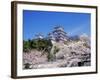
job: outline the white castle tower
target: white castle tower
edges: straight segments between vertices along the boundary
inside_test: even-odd
[[[55,29],[50,33],[48,35],[50,40],[51,39],[52,41],[61,42],[67,41],[68,37],[67,39],[67,33],[65,32],[63,27],[59,26],[53,28]]]

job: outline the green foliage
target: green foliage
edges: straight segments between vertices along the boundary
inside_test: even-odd
[[[30,47],[30,45],[28,41],[23,41],[23,50],[24,52],[28,52]]]
[[[60,49],[56,46],[54,46],[54,54],[56,54]]]
[[[23,41],[23,51],[26,52],[31,49],[36,49],[40,51],[45,49],[46,52],[49,52],[52,47],[52,44],[50,40],[42,39],[32,39],[34,40]]]
[[[65,43],[67,46],[68,42],[69,41],[64,41],[64,45]]]
[[[37,40],[31,40],[30,45],[31,49],[37,49],[38,47],[38,45]]]
[[[47,58],[48,56],[48,61],[54,61],[56,59],[56,55],[55,57],[56,53],[60,50],[57,46],[54,46],[54,48],[53,53],[50,53],[49,51]]]
[[[54,54],[48,53],[47,57],[48,59],[48,61],[53,61],[54,59]]]
[[[87,48],[91,48],[90,45],[89,45],[86,43],[84,43],[83,46],[85,46]]]

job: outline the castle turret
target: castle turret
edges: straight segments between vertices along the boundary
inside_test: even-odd
[[[45,37],[40,33],[35,35],[36,37],[36,39],[43,39]]]

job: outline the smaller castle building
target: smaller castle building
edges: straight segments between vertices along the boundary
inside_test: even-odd
[[[43,34],[39,33],[35,35],[36,39],[43,39],[44,38]]]

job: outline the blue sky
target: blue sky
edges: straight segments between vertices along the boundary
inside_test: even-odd
[[[90,32],[91,29],[90,28],[91,24],[90,26],[91,15],[88,13],[81,13],[65,12],[59,12],[43,11],[39,11],[27,10],[23,10],[23,39],[26,40],[31,39],[35,37],[35,34],[40,33],[41,33],[45,36],[50,32],[51,32],[56,25],[60,25],[63,26],[63,27],[65,31],[66,32],[67,32],[69,36],[78,35],[80,35],[84,33],[88,35],[89,37],[91,33]]]

